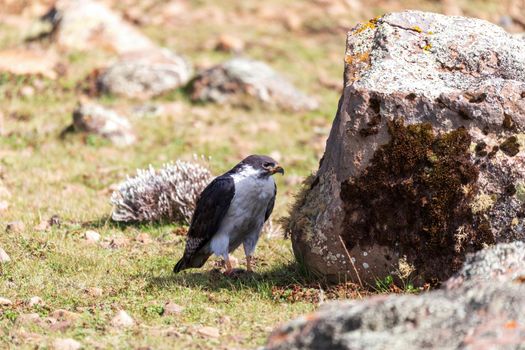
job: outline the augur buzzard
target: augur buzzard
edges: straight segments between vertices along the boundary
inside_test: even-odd
[[[251,155],[243,160],[229,171],[213,180],[203,191],[199,196],[188,233],[184,255],[174,267],[174,272],[177,273],[185,269],[202,267],[212,254],[223,257],[226,264],[226,274],[230,274],[233,270],[229,255],[243,243],[246,258],[247,270],[252,272],[252,258],[263,225],[272,212],[274,206],[276,194],[276,185],[272,175],[278,173],[285,174],[283,169],[272,157],[257,155]]]

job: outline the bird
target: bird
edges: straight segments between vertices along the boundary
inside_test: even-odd
[[[253,272],[253,255],[263,226],[270,216],[274,207],[277,191],[277,187],[272,175],[279,173],[284,176],[284,169],[272,157],[261,155],[249,155],[227,172],[211,181],[198,197],[188,232],[183,256],[174,267],[173,272],[177,273],[186,269],[202,267],[212,254],[223,258],[226,266],[225,274],[230,275],[234,272],[229,255],[243,243],[246,259],[247,272]]]

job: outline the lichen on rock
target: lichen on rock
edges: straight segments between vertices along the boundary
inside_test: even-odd
[[[341,184],[341,197],[345,211],[343,239],[349,251],[358,243],[364,247],[373,244],[378,244],[391,247],[407,257],[409,262],[415,265],[421,275],[426,268],[428,258],[434,261],[433,271],[438,263],[444,278],[459,267],[465,252],[481,248],[494,241],[485,219],[475,216],[470,204],[478,191],[477,182],[479,171],[471,160],[469,150],[471,138],[464,127],[444,134],[436,134],[429,123],[405,125],[402,118],[387,122],[391,139],[389,143],[378,148],[368,166],[359,177],[351,178]],[[453,243],[458,241],[458,231],[461,236],[459,245]],[[431,277],[437,277],[434,271]]]

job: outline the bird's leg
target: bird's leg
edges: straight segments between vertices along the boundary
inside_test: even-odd
[[[254,257],[251,256],[246,256],[246,260],[247,270],[249,272],[253,272],[252,262],[252,258]]]
[[[232,274],[233,270],[232,263],[231,263],[229,255],[226,255],[225,257],[225,261],[226,269],[224,273],[225,275],[229,275]]]

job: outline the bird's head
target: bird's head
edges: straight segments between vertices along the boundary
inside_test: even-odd
[[[260,155],[250,155],[239,164],[250,166],[254,169],[258,171],[264,176],[269,176],[273,175],[277,173],[284,175],[284,169],[272,158],[268,156]]]

